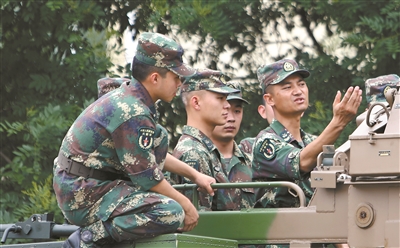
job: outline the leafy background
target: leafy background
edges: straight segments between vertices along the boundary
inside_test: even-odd
[[[52,166],[62,140],[69,127],[82,110],[97,97],[96,80],[105,76],[130,76],[129,64],[113,64],[111,57],[124,53],[123,35],[126,30],[132,31],[132,41],[140,32],[149,31],[163,33],[177,40],[184,46],[186,53],[184,59],[194,67],[206,67],[223,71],[230,77],[241,81],[245,89],[244,96],[250,103],[245,110],[242,129],[236,140],[255,135],[268,124],[255,113],[261,101],[256,71],[259,66],[286,57],[293,58],[313,74],[307,81],[310,91],[310,106],[302,120],[303,130],[318,135],[330,120],[332,113],[332,101],[337,90],[344,92],[350,85],[363,87],[366,79],[388,74],[399,74],[400,62],[400,1],[320,1],[204,0],[181,1],[169,0],[110,0],[88,1],[29,0],[21,1],[1,0],[1,23],[0,40],[1,62],[0,77],[1,81],[0,116],[0,223],[11,223],[24,220],[34,213],[54,212],[58,223],[64,222],[62,216],[56,205],[51,183]],[[170,104],[160,103],[161,124],[170,132],[170,148],[174,147],[180,134],[179,129],[186,121],[186,116],[180,100],[176,99]],[[355,127],[355,123],[350,123],[337,142],[337,146],[343,143]],[[366,106],[365,100],[359,110],[360,114]]]

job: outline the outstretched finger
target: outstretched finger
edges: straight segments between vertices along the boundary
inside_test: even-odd
[[[353,92],[349,100],[349,103],[355,106],[359,106],[361,102],[362,98],[362,90],[357,86]]]
[[[342,98],[342,102],[346,103],[350,100],[353,93],[354,93],[354,89],[353,87],[349,87],[344,95],[343,100]]]
[[[341,102],[341,92],[339,91],[337,91],[337,93],[335,97],[333,102],[333,106],[335,106]]]

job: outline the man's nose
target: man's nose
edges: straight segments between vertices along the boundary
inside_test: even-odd
[[[302,93],[302,89],[298,86],[294,86],[293,90],[293,94],[297,95]]]
[[[229,111],[228,114],[227,118],[227,122],[235,122],[235,117],[234,119],[232,111]]]
[[[231,106],[227,100],[225,100],[224,107],[224,109],[229,109]]]

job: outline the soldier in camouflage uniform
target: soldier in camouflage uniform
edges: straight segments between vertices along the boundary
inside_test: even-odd
[[[168,151],[168,147],[169,143],[168,138],[168,134],[167,130],[157,123],[156,126],[156,131],[154,135],[154,148],[157,148],[159,152],[157,153],[156,162],[158,164],[164,164],[164,158],[163,154],[166,154]],[[132,79],[124,78],[110,78],[107,77],[99,79],[97,82],[98,92],[98,98],[99,98],[111,91],[120,87],[123,83],[130,82]],[[157,101],[154,106],[157,108]],[[163,175],[166,177],[166,173]]]
[[[177,231],[190,231],[197,225],[198,217],[197,210],[186,197],[174,189],[165,179],[161,171],[165,169],[189,178],[210,194],[214,194],[210,184],[216,181],[212,178],[202,174],[167,153],[168,143],[162,143],[159,139],[165,131],[161,126],[156,125],[157,117],[155,102],[160,99],[170,103],[181,83],[181,78],[193,74],[194,70],[182,63],[183,50],[179,44],[163,35],[154,33],[144,33],[140,35],[136,54],[133,61],[132,80],[122,83],[120,87],[102,96],[81,113],[67,133],[61,145],[59,156],[55,159],[53,184],[59,206],[68,222],[81,227],[66,240],[62,247],[98,247],[102,244],[144,238]]]
[[[102,78],[97,81],[98,94],[98,98],[102,97],[102,96],[111,91],[120,87],[124,82],[127,82],[132,81],[128,78],[112,78],[104,77],[106,78]]]
[[[258,112],[261,117],[266,120],[268,124],[272,123],[272,122],[274,118],[274,113],[272,107],[265,102],[263,98],[262,100],[262,105],[261,103],[258,107]],[[239,144],[239,149],[249,156],[250,159],[253,160],[253,156],[252,151],[254,142],[256,137],[248,137],[243,139],[242,139]]]
[[[239,92],[239,90],[226,86],[217,76],[223,75],[219,71],[204,70],[191,77],[186,78],[181,88],[181,97],[186,109],[187,117],[187,123],[183,128],[182,134],[173,152],[174,156],[190,165],[200,172],[213,177],[220,183],[225,183],[233,181],[237,182],[242,180],[251,181],[250,172],[247,166],[240,165],[235,168],[229,174],[229,170],[223,161],[223,157],[210,138],[215,127],[226,123],[230,106],[226,99],[229,93]],[[243,204],[242,197],[242,192],[252,192],[252,189],[236,190],[238,189],[218,189],[214,197],[199,192],[199,202],[200,210],[236,210],[243,207],[248,207],[248,203]],[[172,175],[171,178],[178,183],[190,183],[189,179]],[[185,191],[185,194],[192,200],[192,191]]]
[[[295,61],[290,59],[285,59],[260,67],[257,72],[259,81],[262,87],[264,100],[274,109],[275,119],[268,128],[261,131],[257,136],[253,146],[253,180],[258,181],[290,181],[299,185],[305,193],[308,203],[313,193],[310,182],[310,172],[315,168],[318,154],[322,151],[322,145],[333,144],[347,124],[355,117],[362,98],[362,92],[358,86],[349,88],[341,101],[341,94],[338,90],[333,103],[333,118],[319,137],[304,132],[300,126],[300,120],[303,113],[308,107],[308,89],[304,79],[311,74],[306,70],[300,69]],[[260,190],[258,195],[259,199],[257,205],[264,207],[295,207],[299,206],[298,198],[293,196],[286,188],[275,188],[271,190]]]
[[[243,98],[241,88],[238,82],[232,81],[227,81],[227,86],[240,90],[238,93],[230,93],[227,98],[229,105],[227,121],[225,125],[220,125],[215,127],[210,138],[216,147],[217,147],[221,162],[223,166],[222,169],[229,182],[252,182],[251,160],[249,156],[240,150],[234,139],[238,132],[239,131],[243,116],[243,105],[249,103]],[[254,189],[244,188],[242,189],[235,189],[236,195],[231,201],[241,203],[237,208],[252,208],[255,200]]]

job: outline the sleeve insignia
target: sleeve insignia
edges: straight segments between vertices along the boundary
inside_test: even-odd
[[[153,146],[154,140],[154,135],[155,131],[153,129],[147,128],[142,128],[140,129],[139,130],[139,134],[138,143],[141,148],[145,150],[150,148]]]
[[[264,155],[267,160],[270,160],[274,158],[275,157],[275,153],[276,149],[274,145],[269,139],[265,139],[261,145],[259,151],[262,155]]]

